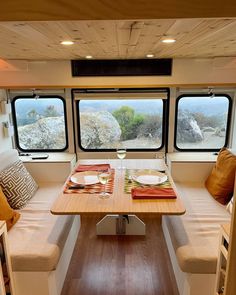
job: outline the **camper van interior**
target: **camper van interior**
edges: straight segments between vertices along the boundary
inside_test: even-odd
[[[126,0],[48,1],[11,0],[1,3],[0,24],[0,295],[236,295],[236,227],[234,197],[235,188],[236,156],[236,8],[235,2],[170,0]]]

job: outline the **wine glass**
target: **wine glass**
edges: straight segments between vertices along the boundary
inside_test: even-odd
[[[117,168],[121,170],[126,168],[124,167],[123,166],[123,160],[126,156],[126,149],[122,148],[118,148],[117,151],[117,156],[121,161],[120,160],[121,166]]]
[[[111,170],[110,169],[103,171],[99,171],[98,176],[99,181],[102,185],[103,183],[103,190],[99,195],[100,198],[105,199],[110,197],[110,193],[106,192],[106,184],[107,184],[109,179],[111,175]]]

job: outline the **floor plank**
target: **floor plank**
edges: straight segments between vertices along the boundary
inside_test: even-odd
[[[149,217],[141,217],[146,224],[147,233],[145,237],[123,236],[106,236],[100,237],[96,236],[95,229],[96,223],[100,220],[100,216],[83,217],[81,229],[75,248],[61,295],[165,295],[178,295],[177,288],[161,227],[160,219]]]

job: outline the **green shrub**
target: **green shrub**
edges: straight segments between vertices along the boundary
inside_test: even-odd
[[[202,113],[196,112],[197,113],[192,113],[192,114],[194,118],[197,122],[199,126],[201,129],[205,127],[210,127],[214,128],[219,127],[222,125],[223,118],[219,116],[215,115],[208,116]]]
[[[134,139],[137,137],[138,133],[139,127],[144,121],[144,115],[140,114],[136,114],[133,108],[127,106],[123,106],[117,110],[113,111],[112,115],[115,117],[119,124],[122,132],[121,136],[121,140],[125,140]]]
[[[137,135],[144,137],[151,137],[155,138],[160,136],[162,123],[162,120],[160,115],[146,115],[144,120],[142,124],[139,129],[139,134]]]

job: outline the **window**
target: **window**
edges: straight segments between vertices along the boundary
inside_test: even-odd
[[[163,116],[165,103],[164,99],[168,94],[148,93],[133,93],[105,94],[86,94],[86,100],[81,93],[76,96],[77,100],[77,112],[79,120],[79,141],[81,149],[88,151],[101,150],[109,150],[121,147],[131,150],[160,150],[163,146],[163,124],[164,116]]]
[[[25,151],[64,151],[67,147],[67,142],[66,119],[65,104],[63,98],[58,96],[49,97],[51,96],[29,97],[18,97],[13,98],[13,116],[15,125],[16,143],[19,149]]]
[[[175,144],[176,149],[181,150],[218,150],[227,144],[229,122],[231,107],[231,98],[227,95],[220,95],[183,95],[178,98],[176,107]]]

